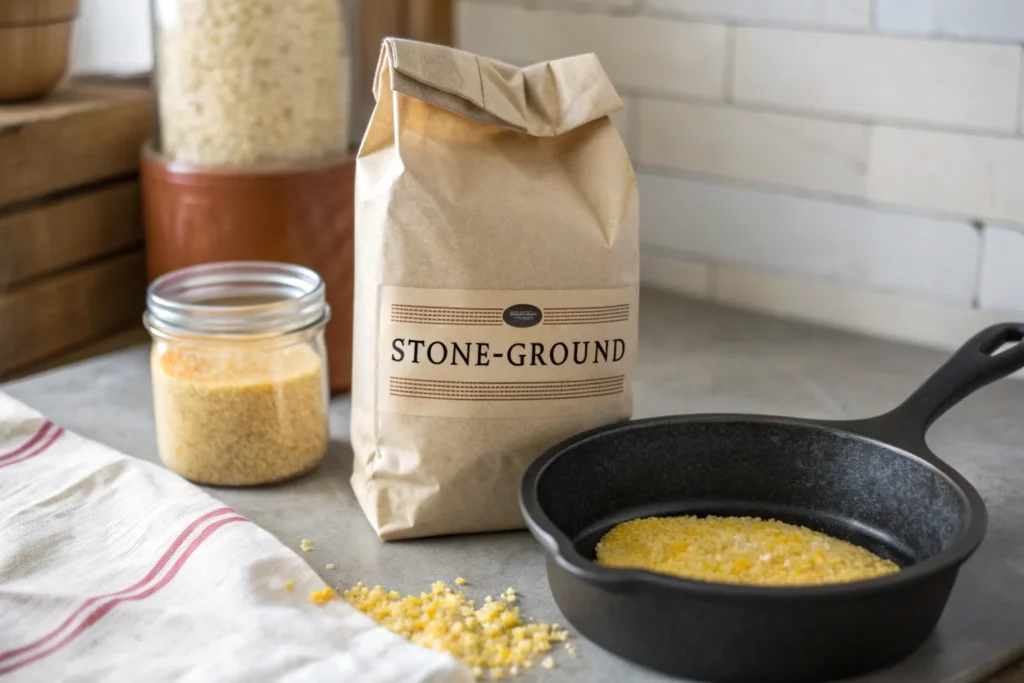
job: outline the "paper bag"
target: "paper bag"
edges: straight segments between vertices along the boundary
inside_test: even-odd
[[[382,539],[521,528],[517,489],[524,469],[548,447],[577,432],[630,417],[637,332],[638,212],[635,177],[621,139],[607,116],[623,106],[594,54],[520,68],[440,46],[388,38],[383,46],[374,86],[377,104],[358,155],[356,186],[356,272],[352,436],[355,459],[352,485],[364,512]]]

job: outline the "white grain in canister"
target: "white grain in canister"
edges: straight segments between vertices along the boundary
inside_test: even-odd
[[[173,161],[206,166],[246,167],[259,164],[313,160],[343,154],[347,148],[347,104],[348,68],[341,0],[154,0],[154,11],[157,100],[162,154]]]

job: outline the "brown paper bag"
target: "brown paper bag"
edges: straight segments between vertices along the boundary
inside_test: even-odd
[[[373,88],[377,104],[358,155],[356,186],[356,272],[352,438],[355,456],[352,485],[364,512],[383,540],[522,527],[517,493],[522,472],[545,449],[581,430],[629,418],[632,409],[631,380],[637,339],[638,208],[635,178],[624,145],[607,116],[623,106],[594,54],[520,68],[439,46],[389,38],[384,43]]]

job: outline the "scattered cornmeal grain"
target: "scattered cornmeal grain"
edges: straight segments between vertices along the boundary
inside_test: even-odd
[[[463,593],[442,582],[434,582],[429,592],[405,596],[378,586],[371,588],[361,583],[342,593],[345,600],[390,630],[419,645],[447,653],[465,662],[479,679],[486,675],[495,680],[508,676],[517,676],[521,670],[533,668],[533,657],[551,652],[554,643],[566,641],[570,634],[559,626],[540,623],[524,623],[520,616],[520,608],[502,600],[488,599],[480,609]],[[554,666],[553,657],[544,659]],[[505,595],[516,594],[512,588]]]
[[[294,589],[294,582],[290,580],[284,583],[284,589],[290,591]]]
[[[461,577],[457,577],[454,582],[457,585],[462,586],[467,584],[467,580]]]
[[[310,593],[309,597],[310,601],[319,606],[321,606],[331,601],[337,594],[332,588],[324,588],[324,589]]]
[[[546,669],[554,669],[555,663],[552,657],[547,657],[541,662],[541,666]]]
[[[683,516],[637,519],[616,526],[601,539],[596,548],[597,563],[613,567],[641,569],[709,582],[783,586],[841,583],[868,579],[898,572],[897,565],[858,546],[803,527],[772,520],[748,517],[708,517]]]
[[[304,552],[309,552],[313,550],[312,542],[308,539],[301,539],[300,542],[300,549]]]
[[[169,468],[187,479],[204,484],[236,486],[270,483],[290,478],[313,468],[323,457],[329,441],[322,357],[306,343],[271,350],[259,344],[203,349],[156,345],[153,350],[151,366],[159,455]]]
[[[325,569],[328,571],[332,571],[336,569],[336,565],[333,563],[329,563],[325,565]]]

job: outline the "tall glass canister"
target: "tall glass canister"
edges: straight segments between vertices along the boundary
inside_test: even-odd
[[[157,152],[170,162],[209,167],[244,168],[269,164],[310,162],[345,154],[348,141],[348,67],[343,0],[151,0],[153,8],[156,94],[158,115]]]

